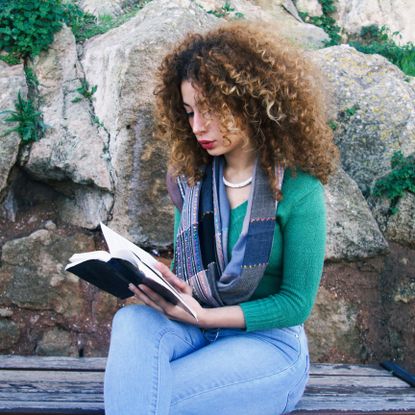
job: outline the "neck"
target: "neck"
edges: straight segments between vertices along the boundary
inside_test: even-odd
[[[232,154],[228,154],[224,155],[226,164],[224,173],[226,178],[234,181],[243,180],[247,178],[252,175],[252,173],[256,158],[256,152],[252,150],[247,148],[248,149],[241,149],[237,152],[232,152]]]

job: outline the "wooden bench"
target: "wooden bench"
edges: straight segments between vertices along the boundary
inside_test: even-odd
[[[0,356],[0,414],[15,414],[36,415],[40,414],[61,415],[95,414],[104,415],[103,404],[103,376],[106,358],[34,357],[12,356]],[[313,364],[311,370],[310,380],[303,398],[299,404],[296,414],[307,414],[311,413],[330,414],[341,412],[351,414],[385,413],[392,414],[403,413],[415,415],[415,389],[380,367],[342,364]]]

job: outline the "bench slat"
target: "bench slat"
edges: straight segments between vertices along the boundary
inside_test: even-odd
[[[71,370],[86,371],[105,371],[106,357],[97,357],[79,358],[75,357],[29,356],[23,356],[5,355],[0,357],[0,370],[5,369],[34,370],[51,370],[55,369],[73,371]],[[393,375],[379,366],[373,365],[332,364],[317,363],[312,365],[310,370],[312,374],[320,374],[332,376],[342,375],[359,376],[382,376],[389,377]]]
[[[410,396],[406,395],[393,395],[383,398],[380,405],[379,395],[373,396],[362,394],[362,396],[349,396],[345,399],[337,395],[330,396],[326,394],[320,395],[312,394],[311,396],[308,391],[297,406],[298,411],[336,410],[341,411],[367,411],[371,412],[378,411],[403,411],[415,412],[415,395]]]
[[[74,371],[72,370],[83,371],[105,371],[106,358],[102,357],[80,358],[73,357],[33,356],[24,356],[4,355],[0,357],[0,370],[12,370],[16,369],[21,370],[54,370],[52,369]]]

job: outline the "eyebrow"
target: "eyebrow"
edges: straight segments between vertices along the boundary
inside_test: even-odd
[[[188,107],[191,108],[192,108],[191,105],[185,102],[183,102],[183,105]]]

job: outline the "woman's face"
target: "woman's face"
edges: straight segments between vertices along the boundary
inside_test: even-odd
[[[239,152],[247,141],[246,137],[247,133],[243,131],[239,130],[237,135],[227,136],[226,141],[224,138],[220,128],[220,123],[218,117],[213,114],[203,114],[199,109],[196,102],[198,94],[198,90],[192,85],[190,81],[183,81],[181,85],[181,91],[184,108],[188,117],[189,123],[196,138],[201,147],[207,151],[212,156],[229,155],[232,153]]]

